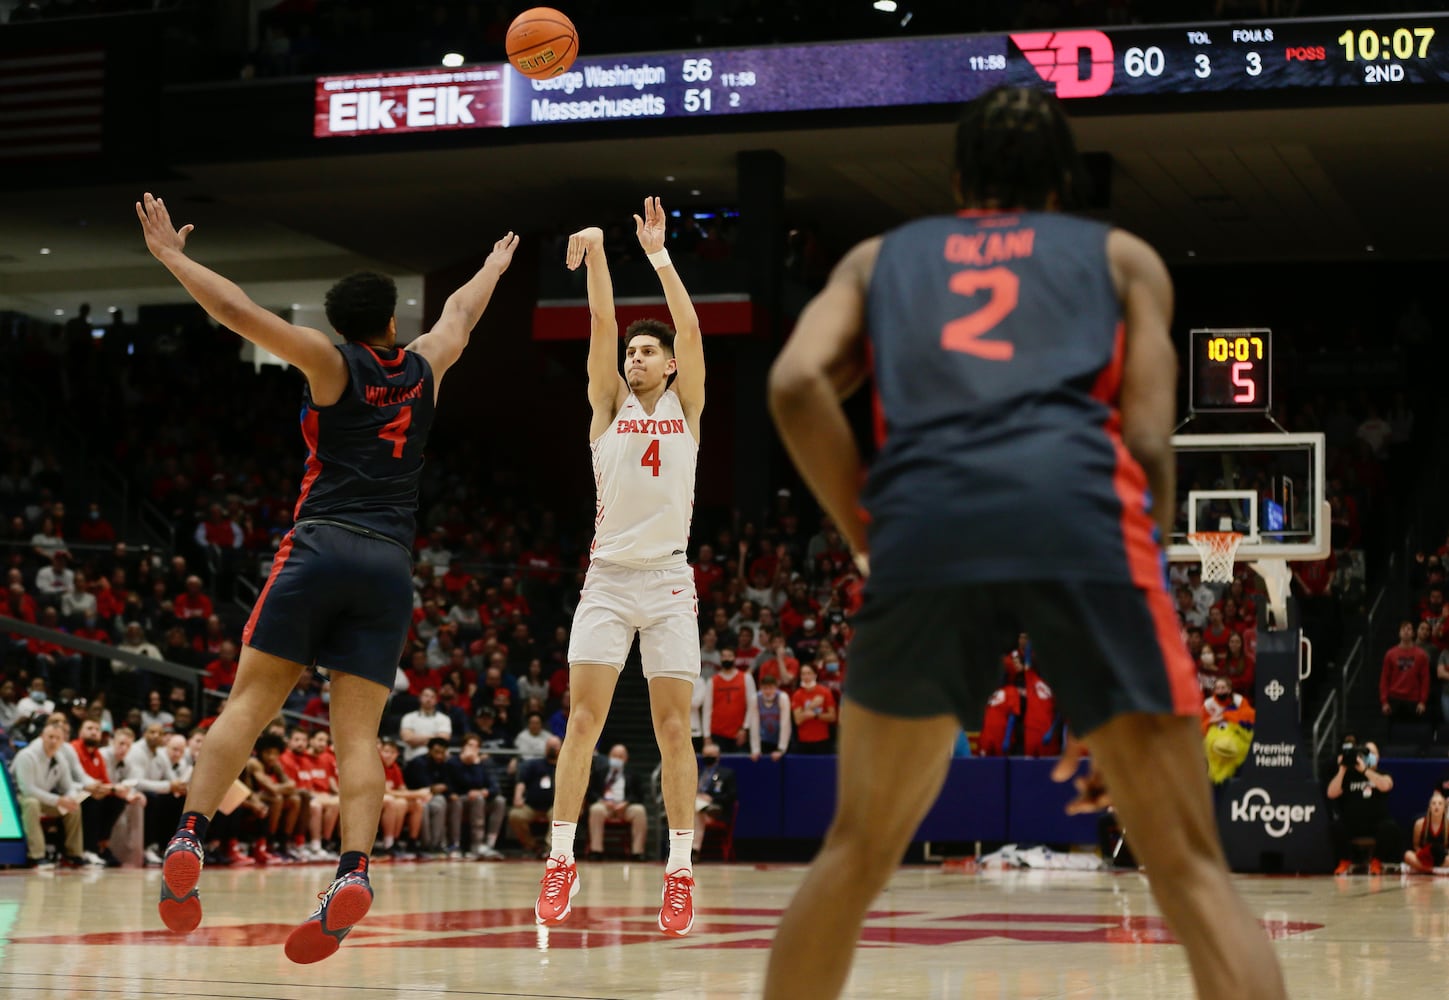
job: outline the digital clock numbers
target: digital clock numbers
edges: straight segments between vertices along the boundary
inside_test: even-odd
[[[1263,412],[1271,408],[1271,331],[1265,328],[1242,329],[1195,329],[1190,332],[1190,387],[1189,410],[1194,413],[1229,412]]]

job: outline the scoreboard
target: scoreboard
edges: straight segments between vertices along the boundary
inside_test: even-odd
[[[1125,97],[1271,91],[1322,91],[1417,90],[1449,84],[1449,14],[1405,15],[1044,31],[582,57],[566,72],[548,80],[528,80],[505,63],[317,78],[315,86],[313,135],[320,137],[665,118],[678,118],[961,103],[1002,84],[1045,87],[1071,102]]]

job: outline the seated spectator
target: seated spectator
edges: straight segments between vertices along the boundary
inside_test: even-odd
[[[510,735],[496,729],[496,714],[491,705],[481,705],[476,708],[473,719],[473,731],[480,738],[482,751],[485,755],[497,751],[508,750],[513,744]],[[541,716],[538,725],[540,732],[542,729]],[[510,771],[512,763],[512,758],[510,758]]]
[[[25,699],[21,698],[18,687],[12,679],[7,678],[0,682],[0,739],[9,734],[15,727],[17,721],[21,719]]]
[[[707,679],[717,670],[720,662],[720,652],[718,644],[718,635],[714,628],[706,628],[701,637],[700,652],[702,675]]]
[[[185,581],[185,589],[173,598],[173,611],[185,627],[187,635],[194,637],[201,634],[208,619],[212,617],[214,612],[212,600],[203,590],[203,584],[200,577],[194,574],[187,577]]]
[[[1374,840],[1369,868],[1370,874],[1381,874],[1383,861],[1398,860],[1402,849],[1400,829],[1388,813],[1387,798],[1393,787],[1393,778],[1376,770],[1379,761],[1377,745],[1371,742],[1360,742],[1354,735],[1346,735],[1337,762],[1338,770],[1327,786],[1326,797],[1338,805],[1339,815],[1331,827],[1338,862],[1334,875],[1344,875],[1353,871],[1352,840],[1370,837]]]
[[[531,699],[536,699],[541,703],[545,703],[548,697],[548,686],[547,679],[543,673],[542,661],[536,657],[530,660],[527,667],[525,676],[519,679],[517,683],[519,696],[526,703]]]
[[[814,664],[801,665],[800,684],[791,699],[796,735],[794,745],[796,752],[806,754],[832,754],[834,747],[834,727],[837,720],[837,709],[834,697],[828,688],[818,683]]]
[[[562,740],[566,735],[568,719],[571,712],[571,693],[565,689],[558,708],[549,719],[546,727],[550,733]]]
[[[1176,600],[1176,611],[1181,624],[1201,628],[1206,622],[1206,616],[1197,610],[1192,591],[1188,586],[1179,586],[1175,592]]]
[[[51,607],[59,609],[63,598],[73,593],[75,585],[75,572],[69,568],[69,553],[64,550],[57,550],[51,556],[47,564],[37,572],[35,582],[36,599],[42,607]]]
[[[716,562],[713,548],[708,542],[700,545],[696,562],[692,565],[696,588],[696,595],[708,595],[715,586],[722,583],[725,575],[723,567]]]
[[[796,580],[790,584],[790,596],[786,603],[779,608],[777,614],[782,632],[792,637],[803,630],[805,619],[815,619],[820,609],[818,603],[810,596],[808,584],[803,580]],[[805,655],[793,640],[791,644],[799,655]]]
[[[714,744],[706,744],[702,752],[697,788],[692,859],[695,863],[700,860],[707,819],[722,819],[727,822],[732,815],[737,795],[736,777],[733,769],[722,764],[719,758],[720,748]]]
[[[410,655],[405,671],[409,684],[408,691],[414,695],[420,695],[424,688],[432,688],[435,692],[441,684],[442,677],[440,671],[429,664],[426,649],[415,649]]]
[[[94,620],[99,616],[97,597],[92,591],[89,577],[84,570],[75,570],[74,581],[70,592],[62,594],[60,602],[60,612],[62,623],[68,627],[73,627],[88,619]]]
[[[469,855],[475,859],[500,860],[504,857],[497,849],[496,844],[507,809],[489,759],[482,754],[483,742],[477,734],[471,733],[465,737],[458,756],[448,760],[450,792],[461,804],[462,818],[469,833]]]
[[[63,686],[78,687],[84,657],[59,643],[46,639],[30,638],[26,645],[36,670]],[[45,607],[41,614],[39,624],[45,628],[60,631],[59,615],[56,607]]]
[[[403,716],[400,727],[400,739],[404,748],[404,765],[425,755],[431,739],[440,738],[447,742],[452,737],[452,721],[449,715],[437,711],[437,694],[430,686],[420,692],[418,709]]]
[[[84,857],[88,864],[118,868],[121,863],[110,851],[109,844],[112,829],[132,796],[141,794],[113,783],[101,752],[102,735],[99,723],[87,718],[77,729],[78,737],[69,744],[73,780],[89,795],[80,803],[85,847]]]
[[[1224,621],[1222,605],[1214,605],[1208,612],[1208,621],[1203,627],[1203,639],[1205,646],[1212,649],[1215,655],[1220,658],[1226,654],[1229,637],[1235,633]]]
[[[424,753],[414,757],[404,765],[404,777],[408,788],[417,791],[427,789],[431,794],[424,804],[421,844],[424,853],[435,855],[445,853],[454,859],[462,857],[458,841],[452,838],[461,832],[462,801],[451,789],[448,764],[449,752],[449,739],[442,736],[434,736],[427,741]]]
[[[305,718],[302,724],[304,729],[326,728],[331,729],[330,714],[330,681],[323,681],[319,689],[307,702],[303,708],[303,714]]]
[[[437,711],[447,716],[451,724],[450,743],[461,745],[462,740],[468,729],[469,716],[466,702],[460,699],[455,683],[445,679],[438,689]]]
[[[739,669],[733,650],[723,650],[720,668],[707,684],[702,721],[706,746],[713,742],[724,752],[745,752],[749,731],[758,727],[756,689],[754,678],[748,673]]]
[[[65,551],[65,542],[61,536],[57,523],[53,518],[47,516],[42,519],[40,528],[30,537],[30,545],[35,556],[43,562],[50,562],[54,554]]]
[[[268,863],[276,858],[285,862],[296,860],[291,848],[301,820],[303,795],[301,788],[283,769],[280,759],[286,745],[282,738],[265,732],[256,743],[256,755],[248,760],[243,771],[243,777],[266,807],[266,836],[258,838],[253,847],[253,858],[259,865]],[[181,740],[180,736],[172,736],[172,741]]]
[[[745,625],[737,630],[737,646],[734,652],[734,658],[738,667],[745,672],[749,672],[762,651],[755,643],[755,631],[751,626]]]
[[[146,728],[143,740],[133,748],[132,755],[141,754],[145,764],[145,779],[137,785],[146,796],[147,845],[146,858],[148,863],[159,865],[164,863],[156,847],[168,842],[181,817],[188,785],[183,767],[187,739],[179,734],[166,734],[155,726]]]
[[[1386,652],[1383,659],[1379,688],[1379,698],[1383,715],[1392,720],[1415,720],[1423,718],[1426,711],[1430,682],[1428,657],[1415,643],[1415,624],[1405,619],[1400,625],[1400,642]]]
[[[825,637],[818,627],[818,620],[814,617],[807,617],[802,622],[799,630],[788,636],[789,645],[800,659],[802,663],[815,660],[820,644],[825,641]]]
[[[547,743],[544,757],[527,760],[520,766],[518,780],[515,784],[513,806],[509,813],[509,827],[527,855],[546,856],[549,846],[547,838],[541,842],[534,836],[531,826],[535,823],[546,824],[552,822],[555,787],[555,780],[558,752],[562,742],[556,738],[550,738]]]
[[[88,507],[87,515],[77,528],[76,537],[78,542],[91,545],[113,545],[117,536],[113,525],[105,518],[99,503],[92,501]]]
[[[771,645],[768,653],[757,661],[754,671],[757,684],[763,684],[766,678],[771,678],[781,688],[787,691],[793,690],[798,681],[800,663],[786,643],[785,638],[777,634],[771,638]]]
[[[46,720],[55,710],[55,704],[48,692],[49,685],[43,676],[36,676],[31,679],[27,698],[18,703],[14,728],[16,733],[22,738],[28,740],[38,737]]]
[[[142,709],[141,720],[142,728],[149,728],[154,725],[170,731],[174,723],[174,715],[165,709],[160,690],[154,689],[148,693],[146,707]]]
[[[643,862],[647,833],[648,819],[644,801],[644,794],[635,777],[627,771],[628,752],[624,745],[617,744],[610,748],[606,766],[596,770],[591,783],[596,789],[598,797],[588,808],[589,860],[603,860],[604,829],[607,822],[628,822],[631,827],[630,859]]]
[[[237,649],[235,643],[230,639],[222,641],[218,655],[207,665],[203,685],[207,690],[218,691],[229,691],[235,682],[237,667]]]
[[[773,673],[761,676],[757,698],[758,707],[757,712],[758,724],[750,733],[750,755],[752,760],[758,760],[762,753],[769,755],[772,760],[778,761],[789,748],[792,725],[792,712],[790,698],[778,685]]]
[[[1255,693],[1255,657],[1247,652],[1242,633],[1233,631],[1229,636],[1226,652],[1218,665],[1220,675],[1229,678],[1233,691],[1251,699]]]
[[[83,866],[84,838],[81,812],[77,794],[82,790],[74,784],[70,770],[60,752],[65,742],[65,729],[60,723],[48,723],[39,738],[17,753],[11,764],[27,845],[27,867],[38,868],[55,867],[46,860],[46,846],[41,824],[42,816],[57,816],[61,818],[65,834],[64,861],[69,868]]]
[[[135,741],[135,731],[123,725],[114,731],[109,745],[100,750],[111,784],[125,793],[128,799],[121,819],[112,827],[110,851],[125,864],[143,865],[146,796],[139,787],[144,778],[144,771],[135,769],[129,756]]]
[[[834,644],[828,641],[821,641],[816,650],[815,665],[819,681],[830,689],[838,705],[841,700],[845,674],[845,663]]]
[[[388,737],[379,742],[379,752],[384,770],[385,790],[380,822],[383,852],[398,860],[407,860],[413,856],[421,831],[425,803],[432,796],[428,789],[415,790],[408,787],[399,760],[399,744]]]
[[[1446,798],[1443,792],[1437,788],[1431,791],[1430,798],[1425,814],[1415,821],[1412,832],[1410,849],[1405,852],[1403,863],[1407,870],[1421,874],[1434,874],[1435,870],[1444,866],[1449,846],[1449,825],[1445,821]]]

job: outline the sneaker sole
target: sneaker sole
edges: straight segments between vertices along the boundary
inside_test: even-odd
[[[318,919],[309,919],[292,931],[285,944],[285,954],[295,964],[310,964],[324,960],[334,954],[351,929],[367,915],[374,895],[362,886],[347,885],[337,891],[332,897],[324,913]]]
[[[667,936],[679,938],[687,936],[692,929],[694,921],[694,915],[692,909],[689,923],[681,930],[675,930],[666,926],[664,919],[664,913],[662,907],[658,922],[659,930]]]
[[[171,932],[183,934],[191,932],[200,924],[202,917],[202,908],[197,887],[201,870],[201,862],[190,851],[175,851],[163,863],[163,878],[162,897],[158,904],[158,912],[163,922]]]
[[[537,924],[543,926],[557,926],[565,923],[572,911],[572,900],[580,890],[580,881],[576,876],[570,888],[569,898],[561,912],[555,918],[546,918],[540,914],[537,901],[535,905],[535,916]]]

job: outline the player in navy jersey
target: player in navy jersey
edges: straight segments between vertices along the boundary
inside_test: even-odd
[[[800,472],[869,573],[841,709],[838,806],[827,840],[775,935],[765,997],[834,997],[842,989],[865,911],[892,874],[943,783],[953,739],[985,701],[998,660],[998,638],[1029,630],[1038,665],[1077,735],[1053,776],[1072,779],[1085,746],[1094,764],[1068,811],[1094,811],[1110,794],[1169,924],[1186,947],[1199,996],[1283,998],[1282,978],[1268,940],[1231,884],[1219,843],[1200,743],[1195,676],[1169,600],[1160,537],[1171,528],[1174,466],[1171,442],[1178,366],[1169,335],[1173,291],[1162,261],[1146,243],[1128,233],[1068,215],[1086,186],[1071,132],[1058,102],[1038,91],[1000,87],[966,106],[956,133],[956,215],[921,219],[853,248],[806,311],[770,374],[770,404],[782,437]],[[878,452],[862,490],[863,463],[840,402],[869,376],[874,379]]]
[[[303,671],[315,667],[327,670],[341,804],[342,853],[335,879],[314,913],[290,934],[285,951],[294,962],[315,962],[332,954],[371,905],[367,859],[377,830],[384,790],[383,768],[375,746],[382,712],[390,693],[412,613],[412,548],[423,455],[441,380],[463,351],[518,243],[512,232],[499,240],[477,274],[448,298],[436,326],[402,350],[396,346],[396,286],[383,274],[359,273],[340,280],[327,292],[325,313],[345,342],[338,346],[319,330],[291,324],[254,303],[233,283],[188,258],[183,250],[192,225],[176,230],[162,201],[148,193],[136,206],[149,249],[218,323],[298,368],[306,378],[300,422],[308,453],[292,530],[284,537],[243,634],[244,646],[226,709],[208,732],[207,748],[192,776],[182,821],[165,854],[159,915],[172,931],[189,932],[201,922],[199,881],[207,825],[267,722],[275,718]]]

